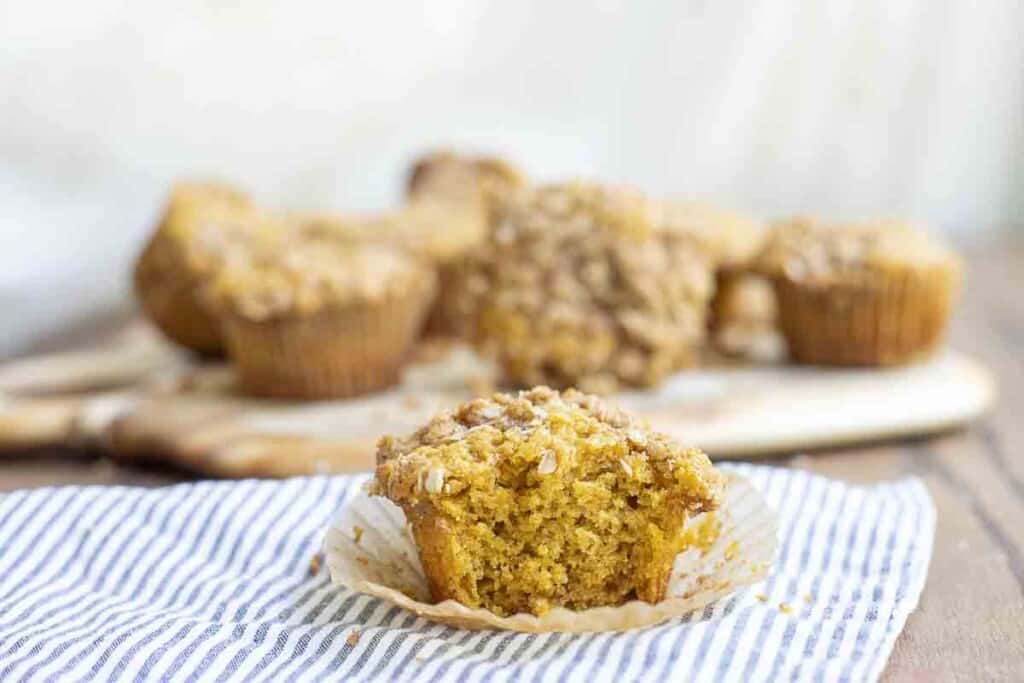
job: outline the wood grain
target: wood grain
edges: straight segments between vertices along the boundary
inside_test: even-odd
[[[968,284],[952,332],[953,345],[984,360],[997,373],[1001,399],[986,419],[966,431],[927,440],[904,441],[868,448],[834,450],[770,461],[854,482],[868,483],[913,474],[925,479],[938,511],[937,534],[931,567],[919,609],[911,617],[897,642],[884,678],[893,681],[1020,681],[1024,670],[1024,407],[1024,311],[1018,293],[1024,290],[1024,243],[1003,243],[969,255]],[[62,452],[52,452],[49,457],[0,461],[0,490],[56,484],[87,483],[154,485],[178,482],[189,476],[181,472],[119,466]],[[48,349],[76,347],[83,338],[66,338],[64,346],[50,341]]]

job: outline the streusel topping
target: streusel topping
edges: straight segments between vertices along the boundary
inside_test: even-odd
[[[498,466],[498,461],[512,452],[498,447],[500,443],[526,444],[543,440],[547,448],[538,454],[535,471],[540,475],[551,474],[561,467],[568,469],[568,458],[581,457],[579,451],[568,442],[582,437],[593,449],[591,457],[605,459],[628,474],[638,471],[642,459],[659,478],[672,479],[685,475],[693,499],[691,512],[713,508],[721,491],[722,478],[699,448],[684,448],[667,435],[652,431],[646,423],[594,396],[572,389],[561,392],[542,386],[512,394],[498,393],[488,398],[478,398],[436,415],[428,424],[406,437],[385,436],[379,440],[377,454],[377,491],[395,501],[418,496],[455,496],[474,482],[459,476]],[[441,480],[439,487],[429,484],[430,475]]]
[[[385,245],[347,243],[329,239],[315,239],[308,236],[281,235],[277,240],[264,242],[257,248],[240,252],[238,259],[224,264],[216,273],[206,291],[210,303],[255,321],[286,315],[309,315],[328,308],[363,302],[377,302],[403,295],[413,289],[434,289],[437,277],[431,268],[399,250]]]
[[[811,218],[800,217],[781,223],[775,227],[758,261],[758,269],[770,276],[783,276],[790,280],[812,283],[825,283],[838,280],[870,282],[876,274],[894,268],[924,268],[955,265],[959,262],[954,253],[934,238],[904,222],[890,221],[827,224]]]
[[[195,275],[203,276],[226,261],[233,261],[254,245],[266,239],[273,239],[285,227],[276,217],[256,207],[244,193],[224,184],[191,182],[178,184],[172,191],[167,210],[158,233],[170,243]]]

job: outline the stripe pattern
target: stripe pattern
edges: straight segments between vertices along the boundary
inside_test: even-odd
[[[915,478],[861,489],[794,470],[747,465],[724,465],[750,479],[780,514],[780,551],[769,580],[681,619],[632,632],[577,635],[463,631],[427,622],[385,602],[330,585],[325,567],[311,565],[329,520],[366,477],[313,477],[280,481],[204,482],[157,489],[70,487],[14,492],[0,496],[0,681],[103,680],[315,681],[320,679],[450,681],[505,680],[600,681],[637,680],[806,680],[857,681],[877,679],[908,615],[916,606],[927,572],[934,534],[935,512],[925,486]]]

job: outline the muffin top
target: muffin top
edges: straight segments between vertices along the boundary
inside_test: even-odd
[[[728,268],[740,267],[749,263],[759,252],[764,242],[766,231],[761,223],[746,216],[700,202],[692,201],[666,201],[661,203],[662,216],[659,220],[665,230],[682,232],[693,236],[709,254],[717,267]]]
[[[412,198],[405,206],[393,211],[365,215],[318,214],[291,214],[288,221],[298,233],[308,237],[345,243],[389,246],[435,263],[446,263],[481,242],[485,237],[487,226],[486,214],[480,202],[468,201],[454,201],[446,197],[426,194]]]
[[[689,234],[657,230],[657,206],[632,189],[575,182],[540,187],[515,195],[504,208],[492,232],[490,242],[470,255],[457,293],[462,308],[478,312],[478,340],[485,350],[497,354],[508,379],[528,385],[579,386],[589,391],[608,392],[620,384],[649,385],[692,361],[690,354],[704,332],[704,308],[711,291],[710,262]]]
[[[769,276],[813,284],[825,284],[838,281],[867,281],[881,273],[907,269],[958,268],[959,261],[954,252],[934,238],[902,221],[887,221],[827,224],[812,218],[799,217],[781,223],[774,227],[757,263],[758,270]]]
[[[427,194],[459,199],[471,199],[482,196],[483,200],[526,186],[526,178],[520,170],[509,162],[495,157],[458,155],[446,149],[425,155],[413,164],[407,180],[407,194],[411,197]]]
[[[407,205],[390,216],[380,231],[424,256],[443,264],[452,261],[484,241],[490,224],[508,196],[526,185],[525,178],[516,167],[498,158],[462,156],[442,150],[423,157],[413,165],[407,184]]]
[[[283,224],[270,214],[257,208],[245,194],[225,184],[209,182],[183,182],[173,188],[157,234],[171,249],[176,250],[194,273],[204,275],[226,260],[235,258],[238,252],[266,239],[270,239],[285,228]]]
[[[684,448],[668,436],[650,430],[645,423],[593,396],[571,389],[561,393],[546,387],[538,387],[515,394],[495,394],[491,398],[471,400],[454,410],[441,412],[429,423],[406,438],[384,437],[378,442],[376,477],[372,491],[404,507],[455,497],[467,490],[522,489],[551,476],[568,478],[604,471],[672,491],[685,498],[685,508],[694,513],[716,508],[725,482],[704,453],[695,448]]]
[[[360,303],[375,303],[402,296],[413,291],[432,290],[435,285],[435,275],[432,269],[402,251],[385,245],[349,242],[283,233],[273,240],[266,240],[254,248],[239,251],[237,258],[224,262],[211,279],[205,291],[206,299],[216,308],[255,321],[277,317],[310,315],[330,308]]]

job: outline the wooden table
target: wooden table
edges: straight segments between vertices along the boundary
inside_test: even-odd
[[[1024,680],[1024,410],[1024,302],[1024,243],[1018,240],[974,251],[969,256],[968,283],[952,333],[953,345],[984,360],[998,376],[1000,397],[992,414],[966,431],[937,438],[777,459],[772,463],[801,468],[850,481],[867,483],[913,474],[925,479],[938,511],[937,534],[929,576],[920,604],[898,641],[886,672],[887,680],[967,681]],[[0,490],[59,484],[115,484],[160,485],[189,479],[189,474],[170,470],[127,468],[80,453],[56,452],[0,461]],[[82,340],[81,332],[46,344],[48,349]]]

